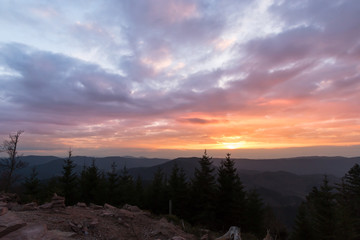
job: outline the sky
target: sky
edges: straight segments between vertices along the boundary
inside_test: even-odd
[[[5,141],[10,133],[24,130],[18,147],[23,154],[64,155],[70,147],[76,155],[100,156],[117,155],[152,156],[156,157],[196,155],[201,156],[204,149],[215,156],[229,152],[238,157],[270,157],[308,155],[360,156],[360,2],[356,0],[228,0],[218,1],[210,0],[196,1],[188,0],[60,1],[2,0],[0,4],[0,135]]]

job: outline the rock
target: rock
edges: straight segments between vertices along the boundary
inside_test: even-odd
[[[104,205],[105,210],[106,209],[111,209],[114,210],[119,208],[116,208],[116,207],[106,203]]]
[[[38,206],[37,203],[33,202],[23,205],[22,204],[22,208],[18,211],[32,211],[37,210]]]
[[[69,224],[71,229],[76,233],[81,234],[82,232],[82,225],[75,222],[70,221],[68,222]]]
[[[7,207],[7,203],[2,201],[0,201],[0,207]]]
[[[9,210],[17,211],[21,211],[22,207],[21,205],[20,205],[16,202],[11,202],[7,203],[7,206]]]
[[[64,200],[58,199],[54,200],[52,200],[52,202],[54,205],[57,204],[63,204],[64,202]]]
[[[267,234],[264,239],[265,240],[272,240],[272,238],[270,234],[270,229],[267,229]]]
[[[52,202],[51,200],[52,206],[52,208],[65,208],[65,198],[57,195],[55,192],[53,197],[52,198]]]
[[[91,206],[89,207],[95,210],[103,209],[103,206],[97,205],[92,203],[91,202],[89,206]]]
[[[76,233],[68,232],[63,232],[58,230],[54,230],[48,231],[46,224],[30,224],[11,233],[2,238],[2,240],[65,240],[70,238],[77,234]]]
[[[155,230],[150,232],[149,235],[149,236],[153,237],[161,234],[163,233],[159,230],[157,229]]]
[[[76,205],[76,206],[86,208],[87,207],[86,203],[80,202],[79,201]]]
[[[200,240],[208,240],[209,239],[209,235],[207,234],[203,234],[205,235],[201,236]]]
[[[19,196],[17,194],[13,193],[1,193],[0,196],[0,202],[7,202],[5,203],[14,202],[19,202]]]
[[[216,239],[217,240],[223,240],[228,239],[237,240],[241,240],[241,233],[240,228],[235,226],[231,226],[228,231],[228,232],[223,235],[223,236]]]
[[[23,220],[19,218],[12,212],[9,211],[3,215],[0,216],[0,238],[26,225],[26,224]]]
[[[52,198],[52,200],[64,200],[65,198],[57,195],[55,192]]]
[[[127,210],[123,209],[120,209],[116,211],[117,215],[124,219],[128,219],[129,220],[134,219],[135,215],[135,214]]]
[[[172,240],[186,240],[186,239],[180,236],[175,236],[170,239]]]
[[[75,236],[77,234],[73,232],[65,232],[57,230],[48,230],[48,234],[49,233],[52,235],[60,237],[67,239]],[[56,240],[55,239],[57,240],[59,238],[52,238],[52,239]]]
[[[2,238],[2,240],[36,240],[47,239],[46,237],[45,239],[47,232],[47,228],[45,224],[31,224],[17,230],[9,234]]]
[[[141,212],[141,209],[139,207],[130,205],[129,204],[125,204],[123,207],[123,209],[133,212]]]
[[[0,216],[1,216],[7,213],[8,212],[8,208],[6,207],[0,207]]]
[[[41,209],[48,209],[52,208],[52,203],[46,203],[41,205],[38,207]]]
[[[92,221],[88,224],[92,227],[93,227],[99,224],[99,222],[97,218],[96,218],[92,219]]]
[[[77,224],[71,221],[69,221],[68,224],[72,227],[77,227]]]
[[[116,215],[112,212],[107,210],[105,211],[101,211],[103,212],[99,215],[101,216],[106,216],[104,217],[108,216],[111,216],[112,217]]]

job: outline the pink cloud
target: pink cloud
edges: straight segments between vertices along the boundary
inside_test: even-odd
[[[359,129],[358,118],[360,93],[359,56],[360,51],[359,6],[356,1],[341,1],[336,4],[323,1],[297,1],[302,7],[289,1],[273,4],[268,11],[282,23],[279,31],[240,43],[236,39],[238,11],[236,2],[228,1],[224,3],[201,1],[155,1],[122,2],[106,2],[97,9],[79,15],[79,23],[68,22],[59,30],[73,46],[81,45],[82,53],[95,53],[93,58],[81,58],[79,53],[71,55],[59,50],[37,49],[26,45],[5,42],[1,46],[0,61],[0,110],[6,114],[0,115],[0,133],[7,134],[12,127],[24,129],[29,136],[26,141],[32,147],[31,139],[39,138],[39,144],[49,143],[49,148],[75,146],[82,149],[97,148],[108,145],[112,148],[197,148],[218,147],[225,143],[232,146],[254,147],[258,146],[273,147],[317,145],[326,144],[333,145],[358,144]],[[19,22],[31,19],[34,29],[39,22],[24,13],[11,8],[9,13],[0,12]],[[235,38],[229,40],[228,33]]]
[[[196,3],[192,1],[176,0],[163,1],[159,0],[155,0],[150,3],[149,6],[148,16],[150,21],[160,21],[165,24],[167,23],[172,24],[184,21],[198,16],[199,14]]]

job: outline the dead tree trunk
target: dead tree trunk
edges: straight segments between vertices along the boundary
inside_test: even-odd
[[[20,135],[24,132],[22,131],[18,131],[14,134],[9,134],[9,140],[4,141],[2,146],[1,147],[1,151],[6,153],[9,157],[1,159],[0,164],[1,174],[3,185],[3,189],[6,193],[10,188],[11,186],[18,178],[19,177],[14,174],[14,172],[18,169],[24,168],[26,165],[24,162],[18,159],[18,155],[17,148],[19,140]]]

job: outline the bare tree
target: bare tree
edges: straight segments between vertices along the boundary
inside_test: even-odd
[[[18,155],[17,148],[20,136],[24,131],[20,130],[13,134],[9,134],[9,140],[5,140],[1,146],[0,145],[0,150],[1,152],[5,152],[8,156],[7,158],[3,158],[0,160],[1,180],[3,186],[2,187],[5,192],[7,192],[13,183],[17,181],[19,177],[19,176],[14,174],[16,170],[26,167],[27,163],[24,162],[20,160]]]

